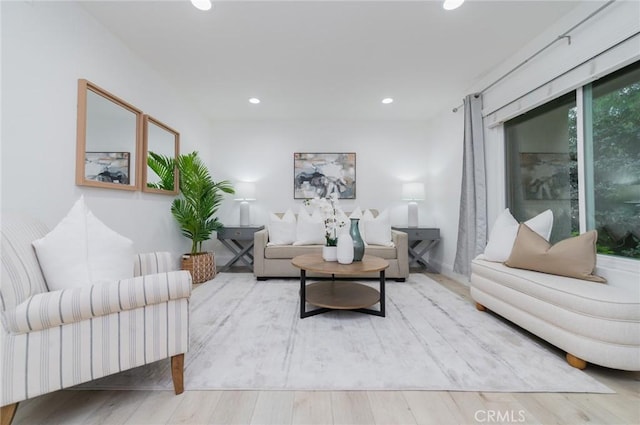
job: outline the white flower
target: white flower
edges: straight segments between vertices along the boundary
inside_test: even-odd
[[[321,213],[324,220],[326,245],[329,246],[337,246],[337,240],[338,230],[346,224],[345,222],[340,220],[338,216],[339,211],[338,200],[338,196],[336,193],[332,193],[328,198],[321,198],[317,197],[305,200],[304,204],[316,207]]]

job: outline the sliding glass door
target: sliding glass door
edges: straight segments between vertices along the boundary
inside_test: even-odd
[[[598,249],[600,253],[640,259],[640,62],[616,72],[505,123],[507,174],[507,203],[518,220],[523,221],[548,208],[554,212],[555,221],[552,242],[592,229],[598,230]]]
[[[576,131],[576,103],[575,94],[571,93],[510,121],[505,124],[507,147],[507,203],[516,219],[524,221],[547,209],[552,209],[554,216],[554,223],[551,240],[556,241],[567,237],[578,229],[578,213]]]
[[[640,68],[637,64],[595,82],[584,87],[585,147],[585,176],[587,200],[586,216],[588,229],[597,229],[599,233],[598,244],[600,252],[628,257],[640,258]]]

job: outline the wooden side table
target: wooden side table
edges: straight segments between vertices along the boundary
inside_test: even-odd
[[[253,269],[253,257],[254,233],[263,229],[263,225],[259,226],[226,226],[217,231],[217,239],[235,255],[230,261],[220,268],[220,272],[226,271],[235,263],[240,260],[246,265]]]
[[[429,271],[436,271],[423,257],[440,242],[440,228],[410,227],[392,226],[393,229],[407,233],[409,245],[408,249],[410,259],[409,266],[415,266],[422,265]],[[423,246],[419,246],[424,242]]]

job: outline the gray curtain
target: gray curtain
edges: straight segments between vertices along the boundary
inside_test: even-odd
[[[482,99],[480,94],[467,95],[464,101],[464,137],[463,170],[457,248],[453,270],[457,273],[468,276],[470,275],[471,260],[476,256],[484,251],[487,239],[487,215],[485,157],[482,111]]]

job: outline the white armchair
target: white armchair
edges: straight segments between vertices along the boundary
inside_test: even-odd
[[[0,288],[0,302],[2,325],[0,332],[0,368],[2,382],[0,386],[0,416],[3,425],[11,423],[19,402],[30,398],[170,357],[175,394],[183,393],[183,372],[184,356],[189,346],[189,299],[191,292],[191,275],[186,271],[174,271],[169,253],[138,254],[134,262],[134,278],[89,286],[49,292],[31,243],[49,232],[45,225],[24,217],[3,217],[1,245],[2,269]]]

